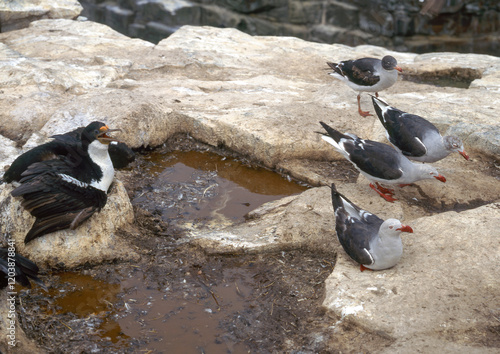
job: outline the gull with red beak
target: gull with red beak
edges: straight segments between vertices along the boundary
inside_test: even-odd
[[[25,243],[49,233],[63,229],[75,229],[96,212],[103,208],[107,201],[107,193],[114,177],[114,168],[108,152],[110,142],[119,141],[108,134],[119,129],[111,129],[102,122],[92,122],[83,129],[80,140],[77,144],[69,144],[62,150],[66,150],[65,154],[58,155],[50,159],[37,161],[27,166],[20,176],[19,186],[12,191],[12,196],[22,198],[22,206],[37,218],[25,238]]]
[[[469,161],[469,157],[465,151],[461,140],[455,136],[441,136],[438,130],[432,123],[420,116],[404,112],[396,108],[390,106],[382,100],[372,96],[373,105],[380,121],[385,128],[387,138],[394,147],[411,160],[422,162],[435,162],[444,158],[453,152],[457,152]]]
[[[379,195],[390,202],[397,200],[392,197],[393,191],[379,185],[379,183],[390,184],[398,184],[402,186],[421,180],[434,178],[442,182],[446,182],[446,180],[433,166],[426,164],[417,164],[410,161],[409,159],[389,145],[374,141],[361,139],[355,135],[350,133],[342,134],[321,121],[320,123],[328,134],[322,133],[322,139],[331,145],[349,161],[353,164],[356,169],[371,182],[370,187],[376,191]]]
[[[396,265],[402,257],[403,251],[402,241],[400,235],[403,232],[414,233],[411,227],[403,224],[397,219],[392,219],[383,220],[375,215],[358,207],[337,191],[333,183],[331,187],[332,202],[335,214],[336,222],[336,231],[338,239],[343,248],[350,258],[360,264],[360,270],[363,271],[367,269],[374,270],[381,270],[390,268]]]

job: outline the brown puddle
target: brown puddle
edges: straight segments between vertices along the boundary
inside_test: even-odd
[[[160,215],[163,220],[181,226],[189,222],[198,227],[205,225],[209,221],[221,222],[238,222],[244,220],[244,216],[250,211],[267,202],[305,191],[307,187],[288,180],[276,173],[263,168],[246,165],[234,158],[221,156],[211,152],[187,151],[176,151],[169,153],[154,152],[145,157],[140,167],[153,179],[150,185],[135,193],[132,203],[155,214]]]
[[[250,273],[243,269],[232,268],[223,270],[223,281],[217,284],[211,284],[201,275],[187,275],[186,289],[163,289],[159,291],[152,289],[145,289],[138,277],[128,279],[122,286],[129,289],[123,301],[128,304],[130,314],[118,320],[122,332],[133,337],[149,337],[148,349],[160,352],[177,353],[214,353],[218,352],[247,353],[248,349],[243,343],[233,342],[224,336],[225,330],[220,326],[220,322],[229,314],[243,310],[245,304],[252,290],[245,283],[252,281]]]
[[[108,310],[110,305],[116,301],[117,295],[121,290],[120,284],[112,284],[93,279],[92,277],[71,272],[59,273],[59,282],[68,285],[61,289],[49,288],[49,296],[54,299],[54,304],[58,313],[66,313],[70,312],[78,315],[82,317]]]
[[[200,271],[195,274],[186,273],[186,279],[180,281],[183,286],[165,287],[161,289],[146,286],[144,279],[145,275],[142,270],[136,268],[128,279],[123,280],[120,284],[110,284],[76,272],[67,272],[54,275],[59,278],[58,284],[50,289],[48,295],[51,299],[52,310],[44,309],[45,312],[60,315],[70,313],[82,319],[92,315],[102,319],[101,323],[96,329],[97,341],[105,340],[115,344],[106,346],[111,350],[130,349],[130,338],[146,338],[148,350],[155,352],[182,353],[213,353],[217,352],[248,353],[248,349],[244,344],[225,335],[225,331],[219,324],[229,315],[243,310],[246,304],[252,300],[252,287],[254,273],[251,269],[243,266],[223,269],[221,282],[213,283]],[[71,329],[71,323],[64,325]]]

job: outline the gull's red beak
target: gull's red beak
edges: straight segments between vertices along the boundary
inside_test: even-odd
[[[405,225],[402,225],[402,227],[395,230],[403,232],[413,233],[413,229],[409,226]]]
[[[446,182],[446,178],[440,174],[437,176],[435,176],[433,177],[442,182]]]
[[[466,160],[469,160],[469,155],[464,151],[466,150],[461,150],[463,151],[459,151],[459,154],[463,156]]]
[[[395,69],[400,72],[402,73],[403,70],[402,69],[400,66],[396,66]]]

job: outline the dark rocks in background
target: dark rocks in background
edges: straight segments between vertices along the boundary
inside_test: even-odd
[[[122,8],[118,6],[107,6],[105,13],[105,23],[111,27],[119,32],[123,33],[127,33],[129,30],[129,26],[133,23],[135,16],[134,12],[131,10]]]
[[[156,43],[184,25],[231,27],[253,35],[293,36],[307,40],[328,43],[343,43],[349,45],[371,44],[383,46],[401,51],[423,52],[430,51],[444,51],[473,52],[500,55],[498,40],[500,33],[500,2],[492,0],[428,0],[424,3],[419,0],[270,0],[174,0],[167,2],[136,0],[79,0],[84,8],[83,15],[97,22],[104,23],[126,35],[137,37]]]
[[[237,0],[195,0],[196,2],[213,5],[229,9],[236,12],[245,14],[258,13],[265,13],[263,12],[272,13],[276,9],[285,8],[288,4],[289,0],[243,0],[245,1]]]

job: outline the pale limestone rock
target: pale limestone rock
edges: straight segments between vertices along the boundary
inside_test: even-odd
[[[16,146],[15,142],[1,135],[0,136],[0,174],[4,175],[3,174],[4,170],[15,158],[15,157],[19,155],[19,150]]]
[[[374,118],[362,119],[356,112],[356,93],[328,75],[325,62],[367,56],[395,55],[405,69],[415,66],[417,71],[427,72],[439,64],[439,70],[459,65],[494,75],[500,67],[497,61],[485,56],[438,53],[430,55],[391,52],[379,47],[369,46],[352,47],[309,43],[295,38],[277,37],[252,37],[236,30],[186,26],[156,46],[140,40],[133,40],[96,23],[58,20],[34,22],[29,29],[4,34],[5,79],[11,71],[13,85],[6,80],[4,92],[10,92],[4,111],[9,123],[2,127],[2,133],[10,138],[27,142],[23,150],[41,144],[51,135],[64,132],[94,120],[100,120],[123,130],[118,137],[133,147],[160,145],[175,133],[186,132],[195,138],[213,145],[221,145],[247,156],[271,168],[280,168],[298,178],[316,184],[331,184],[327,171],[319,174],[304,166],[317,160],[343,160],[315,131],[322,131],[318,121],[323,120],[343,132],[353,132],[364,138],[385,140],[380,123]],[[444,133],[458,134],[464,141],[471,156],[469,163],[453,154],[435,165],[449,179],[445,185],[437,181],[419,181],[415,187],[396,188],[397,197],[402,201],[403,218],[411,219],[428,212],[421,206],[426,203],[438,211],[442,206],[465,205],[477,200],[492,201],[500,197],[497,179],[485,174],[482,156],[493,156],[499,151],[498,132],[494,104],[497,94],[492,90],[442,88],[400,80],[397,84],[382,93],[389,104],[406,111],[421,115],[433,122]],[[66,66],[86,75],[67,75],[49,71],[55,80],[41,80],[47,70],[35,75],[28,69],[25,76],[18,74],[26,63],[35,69]],[[358,186],[375,198],[379,197],[361,180]],[[100,82],[93,81],[87,72],[99,71]],[[371,106],[369,96],[363,94],[363,105]],[[39,84],[44,88],[45,95],[39,95]],[[72,80],[62,85],[66,76]],[[20,98],[14,94],[19,91],[23,92]]]
[[[495,66],[490,70],[486,70],[481,78],[475,80],[471,83],[470,88],[475,88],[489,90],[497,92],[495,93],[500,93],[500,88],[498,84],[500,81],[500,71]]]
[[[266,204],[248,214],[250,220],[242,224],[218,230],[208,231],[194,231],[188,236],[190,240],[200,245],[209,252],[216,253],[257,252],[262,251],[307,247],[314,249],[323,248],[329,248],[331,236],[328,232],[333,222],[331,208],[331,201],[325,197],[325,193],[329,193],[329,188],[323,187],[309,190],[297,196],[291,196]]]
[[[59,18],[70,19],[76,19],[83,9],[78,0],[17,0],[13,1],[5,0],[0,3],[0,17],[1,31],[4,32],[28,27],[31,22],[42,19],[55,19]]]
[[[101,121],[105,123],[111,128],[118,128],[123,130],[112,135],[125,142],[132,148],[160,145],[175,133],[180,131],[181,122],[179,116],[172,113],[172,109],[167,106],[162,102],[151,102],[150,97],[140,92],[120,92],[116,90],[104,90],[106,94],[102,91],[95,94],[91,93],[84,96],[79,96],[63,105],[50,117],[39,131],[34,133],[26,143],[24,148],[31,148],[45,142],[47,138],[55,134],[60,134],[88,124],[93,121]]]
[[[24,61],[10,69],[6,60],[5,75],[20,76],[23,65],[41,72],[35,75],[29,71],[19,79],[12,81],[14,86],[22,83],[23,97],[15,96],[19,90],[7,85],[4,90],[6,101],[5,116],[16,117],[19,126],[3,127],[3,134],[12,139],[23,140],[50,120],[67,114],[67,101],[76,108],[69,116],[76,116],[81,109],[97,111],[103,116],[121,116],[114,106],[108,109],[105,97],[140,96],[170,112],[166,125],[177,127],[169,132],[190,131],[197,138],[211,144],[222,144],[234,150],[253,157],[268,166],[275,167],[286,159],[321,159],[333,155],[313,131],[319,129],[318,120],[333,122],[336,128],[369,138],[378,123],[372,119],[360,119],[356,112],[356,93],[328,75],[325,62],[372,55],[381,56],[389,53],[395,55],[405,70],[415,67],[418,72],[432,71],[436,66],[436,57],[392,52],[373,46],[350,47],[342,45],[325,45],[284,37],[252,37],[236,30],[186,26],[156,46],[136,39],[132,40],[96,23],[57,20],[33,22],[30,29],[2,34],[7,53],[17,53]],[[383,92],[384,98],[398,108],[424,116],[444,130],[466,121],[481,123],[481,131],[475,132],[486,137],[496,124],[493,106],[497,96],[493,90],[479,91],[475,89],[440,88],[400,80],[396,85]],[[456,62],[468,70],[477,63],[476,71],[493,75],[499,71],[499,64],[487,56],[475,56],[445,53],[440,69],[456,56]],[[154,145],[166,135],[156,136],[156,131],[139,139],[129,134],[124,137],[133,140],[132,146]],[[69,68],[53,79],[40,64],[40,60]],[[479,146],[481,150],[494,156],[499,146],[496,142]],[[372,107],[368,95],[363,95],[363,106]],[[22,107],[32,107],[29,114],[23,114]],[[468,132],[461,132],[461,138],[466,140]],[[47,92],[40,96],[39,85]],[[28,119],[34,121],[32,127],[25,123]],[[86,99],[93,96],[95,101],[90,104]],[[101,97],[101,102],[96,102],[94,97]]]
[[[63,230],[48,234],[34,240],[25,245],[23,240],[35,219],[21,206],[20,200],[9,196],[14,187],[5,184],[1,186],[0,201],[0,214],[2,221],[0,225],[0,234],[14,240],[17,251],[34,262],[41,268],[57,267],[62,265],[67,268],[73,268],[86,263],[94,264],[117,259],[137,259],[138,255],[134,252],[126,242],[119,238],[116,233],[119,228],[129,225],[133,220],[133,210],[123,184],[116,179],[108,195],[108,199],[104,208],[74,230]]]

